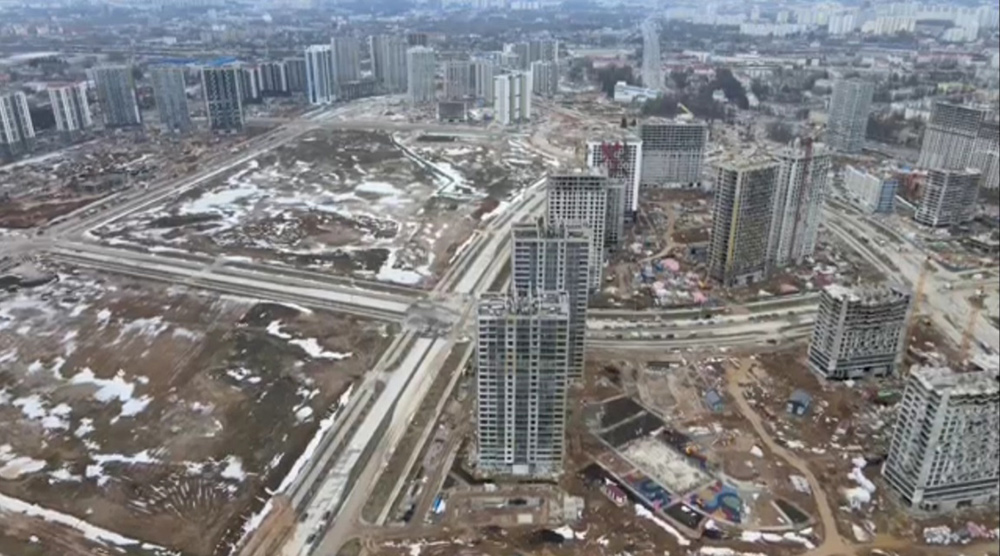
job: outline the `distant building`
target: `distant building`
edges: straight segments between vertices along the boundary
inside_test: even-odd
[[[581,228],[550,227],[540,220],[534,223],[513,224],[511,228],[511,291],[524,298],[539,292],[567,292],[570,320],[568,358],[568,372],[571,379],[582,378],[584,370],[586,319],[589,294],[590,258],[591,235],[588,230]]]
[[[248,104],[263,103],[263,93],[261,76],[259,66],[247,64],[242,66],[240,74],[241,83],[240,88],[244,105]]]
[[[559,66],[557,62],[543,61],[532,62],[531,66],[533,89],[534,94],[545,97],[551,97],[557,94],[559,90]]]
[[[472,67],[471,62],[465,61],[449,61],[444,64],[444,87],[445,97],[450,100],[466,99],[472,95],[473,86]]]
[[[567,407],[570,312],[566,293],[541,292],[529,297],[486,293],[478,303],[477,381],[478,469],[485,474],[530,477],[551,477],[559,474],[563,467]]]
[[[709,276],[726,287],[746,286],[764,280],[768,271],[768,249],[774,199],[779,173],[779,165],[768,158],[758,157],[746,158],[740,157],[721,162],[717,170],[709,260]]]
[[[590,234],[589,268],[590,276],[590,290],[598,290],[601,286],[604,261],[604,249],[609,183],[608,178],[599,171],[589,170],[549,175],[546,183],[547,201],[546,223],[554,228],[581,229],[588,230]]]
[[[119,127],[141,126],[142,122],[134,87],[134,79],[131,67],[127,66],[103,66],[92,69],[95,80],[99,103],[104,116],[105,125],[110,128]]]
[[[852,288],[839,285],[830,285],[821,292],[818,312],[814,325],[809,351],[809,366],[815,372],[827,378],[840,380],[890,376],[895,372],[903,357],[912,295],[901,288],[884,286]]]
[[[258,64],[257,69],[259,77],[258,79],[263,96],[278,96],[290,94],[292,90],[289,83],[288,72],[288,64],[284,61],[269,61]]]
[[[463,123],[468,121],[468,107],[465,101],[457,100],[459,101],[442,101],[438,102],[438,106],[437,117],[438,121],[450,123]]]
[[[406,91],[408,75],[407,66],[407,42],[401,37],[390,35],[377,35],[369,37],[369,46],[373,76],[382,88],[389,93],[400,93]]]
[[[981,127],[987,122],[988,109],[982,107],[958,105],[945,102],[935,102],[923,137],[918,165],[920,168],[946,170],[964,170],[971,167],[976,157]]]
[[[418,46],[407,49],[407,91],[410,102],[414,104],[429,103],[436,99],[436,88],[435,84],[436,68],[436,56],[433,50],[422,46]]]
[[[339,88],[339,99],[344,102],[362,98],[366,98],[378,95],[379,89],[377,82],[373,79],[368,78],[341,84]]]
[[[242,79],[242,68],[237,65],[223,65],[202,67],[202,84],[210,130],[217,132],[227,132],[238,133],[244,129],[243,98],[241,89]]]
[[[830,166],[830,157],[823,144],[808,144],[797,139],[792,144],[780,150],[776,157],[780,166],[775,192],[769,243],[769,260],[774,269],[800,264],[814,253],[817,234],[826,192],[827,177]]]
[[[85,82],[71,84],[50,86],[48,92],[58,131],[68,138],[73,138],[80,133],[94,126],[87,96],[87,86]]]
[[[894,210],[895,198],[898,182],[895,178],[881,173],[870,173],[848,165],[845,171],[844,182],[845,188],[854,200],[868,213],[892,214]]]
[[[493,105],[495,96],[494,86],[495,70],[495,64],[487,60],[472,60],[471,67],[473,87],[473,94],[476,99],[480,99],[487,105]]]
[[[150,68],[150,79],[152,83],[154,97],[161,126],[168,131],[186,133],[193,129],[193,124],[191,119],[187,100],[185,76],[185,69],[180,66],[161,65]]]
[[[996,371],[956,372],[948,368],[923,367],[910,370],[902,399],[899,403],[895,427],[882,473],[890,489],[906,507],[923,512],[944,512],[966,507],[997,504],[1000,494],[1000,405],[1000,381]]]
[[[970,166],[983,172],[980,187],[991,190],[997,190],[1000,186],[1000,121],[995,113],[992,118],[985,120],[979,129]]]
[[[26,95],[22,92],[0,93],[0,158],[11,160],[29,153],[34,150],[35,142],[35,132]]]
[[[624,81],[620,81],[615,84],[613,95],[613,101],[626,104],[637,103],[643,103],[648,100],[656,99],[662,94],[659,90],[643,87],[629,85]]]
[[[506,44],[503,49],[505,53],[514,55],[518,58],[508,60],[517,69],[524,71],[529,71],[533,62],[541,61],[558,63],[559,60],[558,53],[559,48],[557,40],[551,39],[538,39],[521,42]]]
[[[702,178],[702,169],[708,138],[708,131],[706,123],[689,119],[675,119],[649,118],[640,125],[639,134],[643,147],[641,182],[643,186],[658,187],[692,187],[700,185]]]
[[[623,190],[622,209],[622,216],[624,221],[632,222],[638,209],[638,203],[643,153],[643,143],[635,135],[626,132],[620,136],[614,137],[610,136],[600,140],[591,140],[587,142],[587,165],[592,168],[604,168],[607,172],[609,179],[621,181]]]
[[[291,57],[284,59],[288,86],[289,91],[294,92],[307,92],[308,88],[308,84],[306,60],[304,57]]]
[[[530,73],[517,71],[501,75],[497,75],[494,79],[494,118],[497,123],[504,125],[509,125],[528,122],[531,118],[532,112],[532,77]]]
[[[331,43],[333,54],[333,66],[332,77],[335,91],[338,91],[345,84],[360,80],[360,58],[359,43],[357,38],[348,36],[338,36],[332,38]]]
[[[310,104],[319,105],[331,104],[335,97],[335,91],[333,79],[333,52],[331,46],[322,44],[306,47],[305,54],[307,93]]]
[[[429,36],[427,33],[417,32],[411,32],[406,35],[406,43],[408,47],[429,47]]]
[[[948,227],[967,223],[975,217],[977,204],[979,183],[982,175],[978,170],[948,170],[930,169],[924,185],[922,198],[914,217],[918,223],[933,227]]]
[[[660,30],[656,21],[651,18],[644,21],[641,27],[643,43],[643,55],[641,72],[642,82],[646,88],[657,90],[663,90],[665,82],[662,70],[662,65],[660,49]]]
[[[871,110],[871,104],[875,86],[871,82],[858,79],[837,80],[834,85],[830,104],[826,139],[826,143],[834,150],[849,153],[859,153],[864,146],[868,120]]]

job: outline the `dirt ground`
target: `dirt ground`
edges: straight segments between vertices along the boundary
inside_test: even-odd
[[[203,252],[329,270],[344,274],[430,288],[450,263],[450,259],[486,215],[505,198],[541,176],[545,162],[528,154],[524,146],[512,143],[505,148],[507,158],[499,158],[485,146],[418,141],[413,137],[370,131],[313,131],[213,180],[181,194],[156,207],[96,230],[96,234],[110,241]]]
[[[0,417],[7,424],[0,433],[0,493],[81,518],[115,532],[196,555],[213,554],[218,543],[232,540],[267,488],[276,488],[325,415],[348,387],[373,365],[396,331],[360,319],[158,285],[48,264],[42,269],[57,274],[58,281],[0,295]]]

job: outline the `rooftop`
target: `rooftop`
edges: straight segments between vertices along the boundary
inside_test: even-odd
[[[953,396],[960,395],[977,395],[996,394],[1000,393],[1000,374],[994,370],[987,371],[957,372],[947,367],[923,367],[915,366],[911,371],[911,376],[918,380],[924,388],[942,393],[948,392]]]
[[[853,287],[836,284],[825,286],[824,291],[835,299],[846,300],[868,306],[874,306],[897,302],[910,297],[910,292],[902,286],[894,284],[890,285],[882,284]]]
[[[514,294],[494,293],[484,293],[480,299],[477,308],[478,315],[482,317],[537,316],[564,317],[568,319],[569,311],[568,295],[564,292],[543,292],[529,296],[519,296]]]

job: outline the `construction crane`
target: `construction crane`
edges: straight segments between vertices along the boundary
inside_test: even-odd
[[[985,293],[980,289],[968,299],[971,308],[967,324],[963,332],[961,342],[959,354],[959,362],[963,362],[967,360],[975,333],[976,325],[984,305]]]

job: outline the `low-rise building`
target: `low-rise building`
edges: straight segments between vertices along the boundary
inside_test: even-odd
[[[896,193],[898,182],[895,178],[887,172],[877,170],[873,172],[866,171],[849,165],[844,172],[844,186],[851,197],[868,213],[892,214],[894,210]]]

